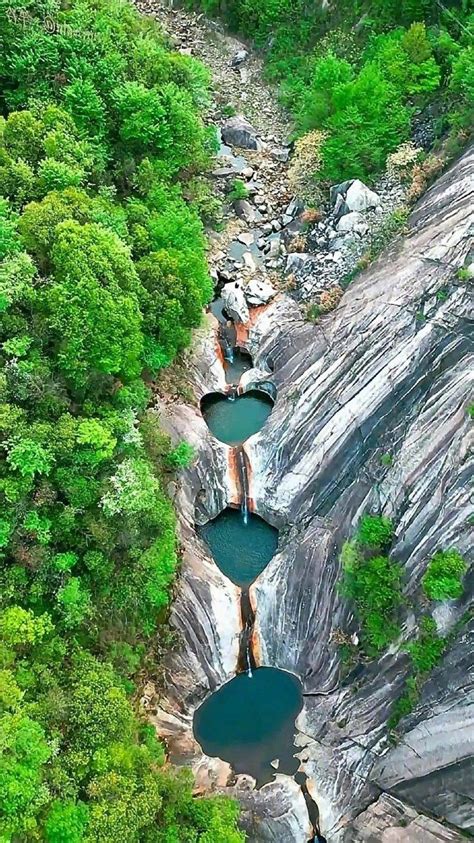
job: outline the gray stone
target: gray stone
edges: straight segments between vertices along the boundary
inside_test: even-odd
[[[285,271],[287,274],[299,272],[303,266],[311,259],[311,255],[307,253],[301,253],[293,252],[287,255]]]
[[[257,136],[257,131],[247,119],[242,115],[236,115],[226,120],[222,126],[221,133],[224,143],[241,148],[257,150],[261,149],[261,144]]]
[[[289,161],[290,152],[288,148],[275,148],[270,151],[270,153],[275,160],[285,163]]]
[[[288,216],[295,217],[299,215],[304,209],[304,203],[299,198],[295,197],[288,205],[285,212]]]
[[[234,55],[231,60],[231,65],[234,69],[238,67],[245,62],[248,57],[248,51],[244,48],[237,51]]]
[[[261,219],[260,213],[247,199],[239,199],[234,202],[234,209],[237,216],[243,219],[249,224],[257,222]]]
[[[365,211],[380,205],[380,198],[375,192],[370,190],[362,181],[355,179],[347,191],[345,198],[345,204],[349,211]]]
[[[250,247],[254,241],[254,234],[251,232],[241,232],[241,233],[237,235],[237,240],[247,246]]]

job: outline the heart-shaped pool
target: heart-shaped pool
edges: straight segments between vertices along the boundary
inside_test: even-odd
[[[201,398],[201,411],[209,428],[215,437],[226,444],[233,446],[241,444],[254,434],[260,431],[271,412],[274,404],[272,397],[261,389],[252,389],[241,395],[225,395],[221,393],[210,393]]]
[[[216,518],[197,528],[198,533],[204,538],[216,563],[222,572],[241,588],[247,588],[265,568],[276,552],[278,543],[278,531],[256,514],[249,513],[245,520],[240,510],[226,508]]]
[[[193,727],[195,736],[206,755],[220,758],[229,762],[236,773],[247,773],[256,779],[259,786],[272,780],[276,772],[295,775],[300,762],[293,756],[297,749],[294,745],[295,721],[303,703],[301,683],[294,675],[275,668],[263,667],[255,670],[252,675],[241,673],[218,689],[195,711]],[[278,766],[272,765],[277,759]]]

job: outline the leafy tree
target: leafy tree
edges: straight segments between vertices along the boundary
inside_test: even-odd
[[[400,566],[380,553],[390,545],[393,531],[392,522],[384,517],[367,515],[362,517],[354,538],[343,546],[341,557],[343,572],[340,588],[343,594],[353,600],[362,628],[362,642],[369,656],[375,656],[388,646],[399,634],[398,611],[402,603],[401,580],[402,573]]]
[[[55,282],[45,291],[44,300],[47,310],[49,326],[58,344],[58,363],[73,385],[83,388],[94,373],[113,374],[128,378],[136,377],[140,371],[140,356],[142,348],[141,315],[138,304],[138,280],[127,249],[112,233],[95,224],[80,225],[76,222],[67,221],[58,225],[57,236],[52,253]]]
[[[55,800],[51,805],[45,823],[45,837],[48,843],[82,843],[88,820],[89,811],[87,806],[83,803],[70,800]]]
[[[182,441],[171,451],[168,457],[168,463],[171,468],[178,469],[188,467],[193,461],[195,454],[194,448],[186,441]]]

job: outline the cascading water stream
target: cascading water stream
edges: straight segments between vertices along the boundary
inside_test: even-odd
[[[226,394],[213,393],[201,400],[201,409],[210,429],[217,438],[230,445],[229,464],[236,488],[232,506],[199,529],[220,569],[240,588],[241,632],[235,678],[221,686],[195,711],[194,732],[205,753],[226,759],[236,772],[247,773],[255,777],[258,786],[272,780],[275,770],[294,777],[301,787],[313,832],[312,841],[324,840],[320,835],[318,810],[309,792],[305,773],[298,773],[299,763],[295,757],[294,724],[303,703],[302,688],[298,678],[283,670],[258,666],[254,651],[255,610],[250,597],[250,586],[272,558],[277,548],[278,535],[276,530],[256,515],[250,488],[251,466],[244,445],[245,440],[262,427],[276,398],[275,386],[269,382],[247,385],[247,392],[239,386],[241,375],[253,365],[247,352],[231,346],[227,339],[229,325],[219,324],[220,343],[228,387]]]

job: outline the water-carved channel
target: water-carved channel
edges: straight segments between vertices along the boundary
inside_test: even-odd
[[[203,702],[195,712],[193,726],[195,736],[205,753],[229,762],[235,772],[252,775],[260,786],[272,780],[276,772],[294,776],[299,766],[294,743],[296,718],[303,706],[302,685],[297,677],[283,670],[268,666],[259,666],[252,648],[256,608],[251,597],[250,586],[267,566],[277,551],[278,531],[255,512],[255,503],[249,494],[249,479],[252,469],[243,443],[261,429],[272,411],[276,396],[275,386],[269,381],[248,384],[243,388],[239,385],[242,374],[252,367],[252,360],[246,350],[232,344],[233,325],[224,315],[220,322],[220,342],[229,391],[225,393],[209,393],[201,399],[201,411],[212,434],[221,441],[231,446],[229,462],[238,477],[239,501],[235,501],[212,520],[196,528],[221,571],[241,589],[241,607],[242,629],[235,677],[221,686]]]

